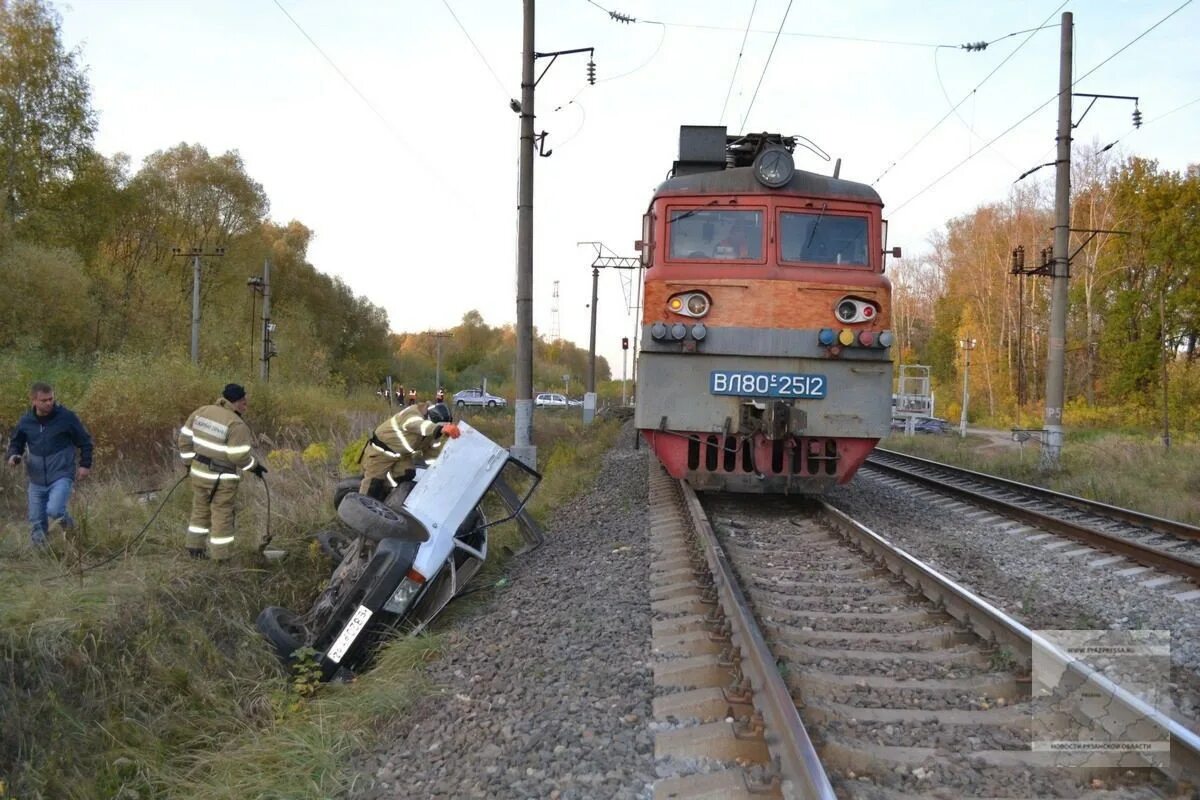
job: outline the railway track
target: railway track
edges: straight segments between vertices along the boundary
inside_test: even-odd
[[[737,797],[1189,797],[1185,780],[1200,773],[1200,739],[975,596],[823,503],[787,498],[715,496],[706,512],[688,486],[672,480],[651,464],[651,538],[657,555],[653,578],[656,761],[660,769],[655,798]],[[1059,729],[1096,740],[1169,742],[1169,759],[1161,770],[1146,765],[1167,753],[1124,753],[1119,769],[1096,767],[1093,754],[1086,769],[1060,767],[1063,756],[1034,752],[1031,743],[1062,734]],[[1035,649],[1043,670],[1048,663],[1060,671],[1059,693],[1036,690],[1031,670]],[[1098,693],[1068,691],[1081,685]]]
[[[1072,557],[1085,556],[1097,549],[1112,555],[1090,562],[1089,566],[1113,570],[1153,588],[1162,587],[1181,600],[1200,600],[1200,528],[1147,514],[890,451],[877,449],[866,463],[865,468],[902,482],[916,482],[948,497],[959,499],[1032,527],[1027,540]],[[1081,549],[1065,551],[1072,540],[1086,546]],[[1157,575],[1144,575],[1154,569]],[[1190,583],[1181,586],[1179,578]]]

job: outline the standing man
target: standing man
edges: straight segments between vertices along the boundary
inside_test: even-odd
[[[28,510],[32,543],[39,551],[47,548],[47,531],[51,520],[57,520],[65,532],[75,526],[66,508],[75,482],[89,475],[92,463],[93,445],[90,435],[77,416],[67,408],[56,403],[52,387],[45,382],[35,382],[30,389],[31,409],[20,418],[12,434],[7,453],[7,464],[16,467],[25,456],[28,478]]]
[[[443,435],[455,440],[461,434],[458,426],[452,423],[449,408],[443,403],[428,405],[422,403],[409,406],[380,423],[366,444],[360,459],[364,474],[359,493],[383,501],[400,480],[412,479],[407,473],[415,469],[414,461],[418,457],[424,459],[436,453],[444,443]]]
[[[253,434],[242,418],[247,408],[246,391],[241,385],[230,383],[225,386],[221,396],[215,403],[203,406],[194,411],[180,430],[177,442],[181,457],[188,466],[193,495],[192,511],[185,542],[188,553],[194,558],[221,561],[230,558],[235,537],[235,501],[241,477],[248,472],[261,478],[268,470],[252,455]]]

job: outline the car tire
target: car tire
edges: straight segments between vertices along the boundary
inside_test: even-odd
[[[279,658],[286,663],[291,663],[295,652],[305,646],[307,633],[298,615],[285,608],[270,606],[263,609],[256,621],[256,625],[259,630],[271,644]]]
[[[406,513],[394,510],[382,502],[360,494],[348,494],[338,508],[338,517],[353,530],[370,540],[377,542],[391,538],[414,542],[423,542],[428,540],[429,534],[420,523]]]
[[[361,485],[362,476],[341,479],[335,486],[333,498],[333,504],[335,511],[346,495],[352,492],[358,492]]]
[[[495,401],[488,401],[486,405],[490,408],[494,408],[496,405]]]
[[[463,400],[459,400],[455,401],[455,403],[456,408],[461,408],[465,407],[465,402]]]

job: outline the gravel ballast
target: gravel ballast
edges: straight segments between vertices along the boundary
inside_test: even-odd
[[[358,756],[352,798],[526,798],[649,798],[655,775],[653,735],[649,727],[653,694],[648,576],[651,557],[647,533],[646,449],[633,450],[633,428],[627,423],[616,446],[606,454],[594,485],[585,494],[558,511],[547,526],[545,545],[509,562],[508,584],[452,631],[440,659],[427,666],[427,677],[437,689],[381,737],[382,749]]]
[[[1155,573],[1126,576],[1116,574],[1130,563],[1089,568],[1089,562],[1106,558],[1105,552],[1071,557],[1072,547],[1046,548],[1051,539],[1028,541],[1023,530],[1000,518],[966,519],[963,514],[931,507],[929,500],[912,496],[919,490],[889,487],[878,475],[863,470],[847,486],[837,487],[825,499],[856,519],[1034,629],[1069,630],[1121,629],[1155,629],[1171,631],[1171,710],[1181,721],[1200,719],[1200,602],[1175,600],[1168,591],[1140,585]]]

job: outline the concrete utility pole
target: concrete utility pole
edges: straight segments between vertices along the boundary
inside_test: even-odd
[[[971,352],[975,347],[977,343],[975,339],[965,339],[960,341],[960,346],[963,350],[965,359],[964,370],[962,405],[960,419],[960,437],[965,437],[967,428],[969,396],[969,378],[970,356]]]
[[[436,390],[442,386],[441,380],[442,354],[442,340],[448,338],[452,338],[453,334],[445,332],[438,332],[433,334],[436,341],[436,361],[435,384],[434,390],[436,394]]]
[[[1057,137],[1055,208],[1050,328],[1049,333],[1045,407],[1040,465],[1043,470],[1055,471],[1059,468],[1063,439],[1063,409],[1065,401],[1065,343],[1067,324],[1070,228],[1070,181],[1071,161],[1073,16],[1071,12],[1063,12],[1061,19],[1060,70]]]
[[[172,248],[172,257],[190,256],[192,260],[193,272],[192,318],[191,337],[191,361],[194,365],[199,363],[199,336],[201,313],[200,309],[201,257],[222,257],[226,250],[222,247],[217,247],[214,251],[206,253],[200,247],[191,247],[186,253],[180,248]]]
[[[533,163],[535,143],[534,128],[534,54],[535,0],[523,0],[523,37],[520,124],[517,284],[516,315],[517,320],[515,422],[512,456],[536,470],[536,448],[532,443],[533,401],[532,371],[533,340],[532,319],[533,201]]]
[[[598,290],[598,279],[600,272],[598,266],[593,266],[593,279],[591,305],[591,317],[589,347],[589,362],[586,392],[594,394],[596,390],[596,342],[597,320]]]
[[[270,365],[270,359],[274,354],[272,336],[275,326],[271,323],[270,292],[270,260],[265,258],[263,267],[262,286],[263,305],[262,310],[262,348],[260,362],[260,379],[265,383],[269,381]]]

